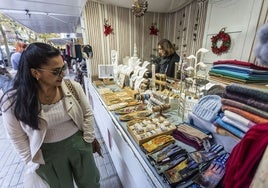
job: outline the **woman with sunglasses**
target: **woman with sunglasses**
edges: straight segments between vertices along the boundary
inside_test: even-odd
[[[63,80],[65,73],[66,67],[63,61],[59,50],[45,43],[31,43],[22,54],[20,61],[19,68],[15,78],[13,88],[6,93],[2,99],[1,108],[3,115],[3,121],[9,138],[17,151],[26,164],[26,169],[24,182],[24,186],[28,188],[44,187],[59,188],[69,188],[74,187],[73,180],[79,188],[91,188],[100,187],[99,180],[99,172],[94,161],[92,143],[95,139],[94,128],[94,116],[87,102],[87,99],[81,86],[77,82],[71,81],[72,84],[78,95],[79,101],[72,94]]]

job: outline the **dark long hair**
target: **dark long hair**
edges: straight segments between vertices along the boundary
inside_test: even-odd
[[[159,45],[160,45],[162,49],[165,53],[165,56],[169,56],[175,53],[175,48],[173,44],[168,40],[167,39],[163,39],[159,41],[158,44]]]
[[[32,76],[31,72],[31,68],[35,69],[39,68],[43,65],[47,64],[50,59],[59,55],[60,55],[60,51],[52,46],[44,43],[35,42],[37,43],[31,43],[23,52],[20,59],[19,64],[18,71],[15,77],[13,87],[8,91],[13,91],[11,97],[13,100],[13,102],[9,108],[14,104],[14,113],[16,118],[24,123],[29,125],[32,129],[38,129],[38,115],[40,111],[40,106],[38,98],[38,90],[39,86],[37,80]]]

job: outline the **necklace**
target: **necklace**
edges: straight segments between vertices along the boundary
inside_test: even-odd
[[[45,95],[44,93],[44,98],[43,98],[45,103],[48,104],[52,104],[54,102],[58,95],[58,88],[56,88],[56,90],[53,95]]]

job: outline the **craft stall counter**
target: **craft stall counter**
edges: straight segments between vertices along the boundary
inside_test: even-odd
[[[96,86],[93,83],[89,82],[86,85],[86,92],[89,98],[90,104],[92,108],[95,118],[96,123],[107,147],[119,177],[123,186],[128,188],[145,187],[151,188],[152,187],[170,187],[168,183],[159,175],[147,159],[144,153],[140,147],[131,135],[127,129],[126,123],[119,120],[119,116],[114,113],[114,112],[107,110],[107,107]],[[169,112],[167,115],[171,122],[172,121],[177,123],[177,124],[181,122],[181,120],[178,116],[177,110]],[[113,90],[117,90],[121,88],[114,86],[106,86],[108,87],[112,87]],[[194,149],[182,143],[181,144],[190,150]]]

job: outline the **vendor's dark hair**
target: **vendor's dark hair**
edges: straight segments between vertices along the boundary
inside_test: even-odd
[[[167,39],[163,39],[159,41],[158,44],[159,45],[160,45],[163,51],[164,51],[166,56],[169,56],[175,53],[175,48],[173,44],[168,40]]]
[[[14,109],[14,113],[16,118],[24,123],[29,125],[32,129],[38,129],[38,115],[40,111],[40,106],[38,98],[38,88],[39,86],[36,79],[32,76],[31,72],[31,68],[37,69],[42,67],[40,66],[47,64],[50,59],[59,55],[60,55],[60,51],[52,46],[44,43],[35,42],[37,43],[31,43],[23,52],[20,59],[19,64],[18,71],[15,77],[13,88],[12,87],[9,91],[15,90],[11,97],[13,99]],[[9,92],[5,93],[8,95]]]

